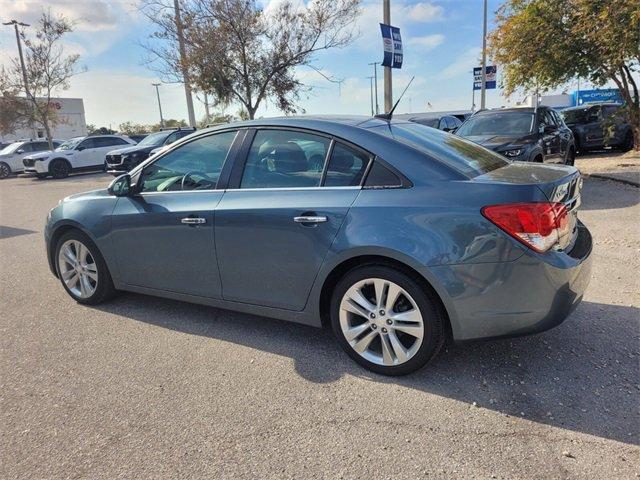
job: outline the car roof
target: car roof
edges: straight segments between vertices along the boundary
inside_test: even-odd
[[[619,107],[622,105],[621,104],[613,102],[591,102],[593,103],[588,103],[577,106],[569,107],[563,110],[564,111],[573,111],[587,109],[594,106],[604,106]]]
[[[528,113],[535,113],[536,109],[535,107],[513,107],[509,108],[500,108],[481,110],[477,111],[474,115],[475,116],[488,114],[503,113],[519,113],[523,112]],[[550,109],[550,107],[544,106],[539,106],[538,110]]]

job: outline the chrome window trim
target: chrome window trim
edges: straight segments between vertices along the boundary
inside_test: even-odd
[[[319,191],[344,190],[361,190],[363,186],[335,186],[333,187],[281,187],[259,188],[243,189],[241,188],[227,189],[187,190],[163,191],[159,191],[141,192],[137,194],[141,196],[165,194],[176,194],[199,193],[203,193],[218,192],[222,193],[231,192],[253,192],[276,191],[306,191],[310,190]]]

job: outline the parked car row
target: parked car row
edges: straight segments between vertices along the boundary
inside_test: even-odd
[[[194,132],[195,128],[173,128],[150,134],[136,136],[112,135],[95,135],[76,137],[65,141],[53,140],[54,150],[50,150],[47,140],[23,140],[11,143],[0,150],[0,178],[5,178],[11,174],[26,173],[40,177],[65,178],[71,173],[112,169],[118,174],[133,168],[156,150],[165,147],[179,139]],[[136,138],[140,138],[140,143],[136,143]]]
[[[544,105],[537,108],[516,108],[481,110],[461,121],[460,115],[434,114],[404,116],[407,120],[441,130],[451,132],[468,139],[499,153],[511,160],[520,161],[573,164],[576,152],[586,152],[592,149],[601,149],[607,147],[619,148],[625,151],[633,148],[633,135],[630,125],[626,123],[620,114],[620,105],[611,103],[599,103],[565,109],[560,112]]]

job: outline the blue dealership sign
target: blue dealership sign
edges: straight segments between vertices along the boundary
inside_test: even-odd
[[[380,24],[383,39],[384,57],[382,65],[386,67],[397,68],[402,68],[403,59],[402,42],[399,28],[384,24]]]
[[[624,103],[623,99],[618,89],[599,89],[597,90],[579,90],[574,92],[574,104],[578,106],[584,104],[598,102],[605,102]]]
[[[494,65],[488,66],[485,67],[486,75],[486,80],[485,89],[495,89],[496,85],[497,67]],[[475,67],[473,70],[474,79],[473,90],[481,90],[482,86],[482,74],[481,76],[482,68],[480,67]]]

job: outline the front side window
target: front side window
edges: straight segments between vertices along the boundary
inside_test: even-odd
[[[88,137],[79,144],[76,148],[86,149],[90,149],[97,148],[97,142],[95,137]]]
[[[323,186],[359,186],[365,172],[370,159],[369,155],[365,153],[357,151],[341,144],[335,143],[327,169],[326,175]]]
[[[141,192],[157,192],[195,190],[209,190],[214,189],[228,153],[236,135],[236,131],[231,131],[199,138],[176,148],[145,168],[141,176]]]
[[[64,142],[57,147],[56,150],[60,151],[67,150],[72,150],[74,149],[80,144],[84,137],[75,137]]]
[[[255,135],[247,159],[242,178],[240,188],[283,188],[318,187],[321,183],[323,169],[330,143],[328,138],[296,131],[268,129],[258,131]]]
[[[35,152],[45,151],[49,150],[49,146],[48,142],[36,142],[32,144],[33,150]],[[53,143],[55,148],[56,143]]]

